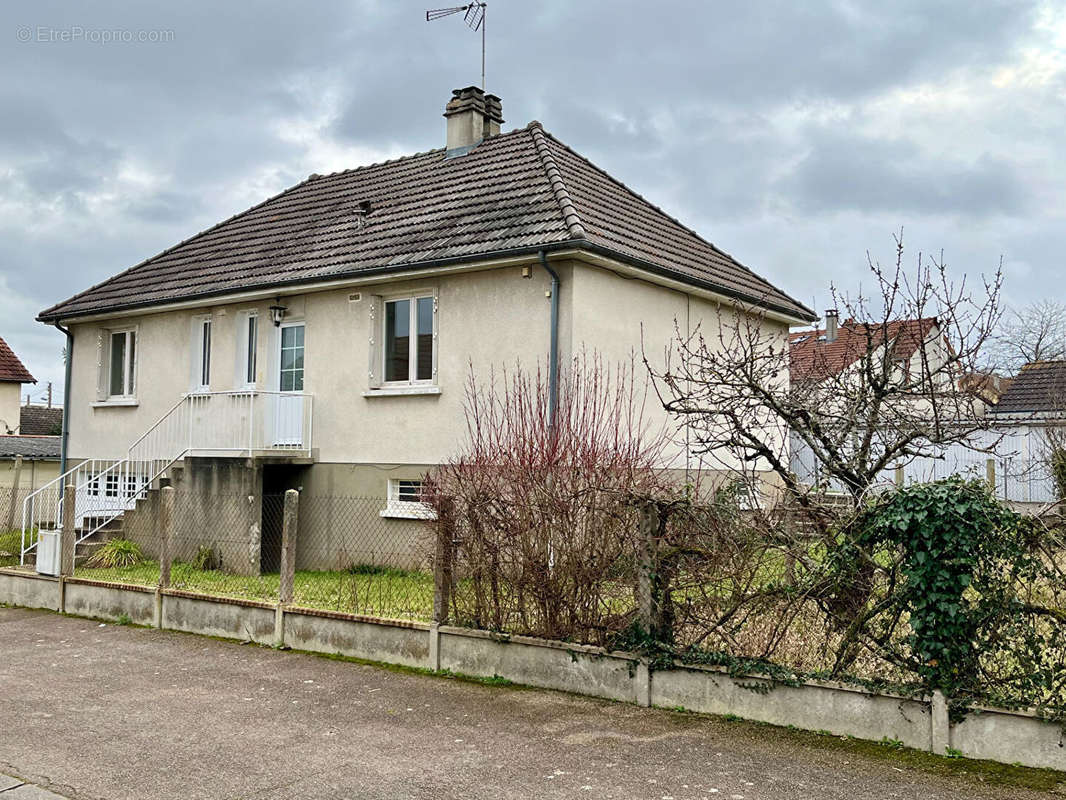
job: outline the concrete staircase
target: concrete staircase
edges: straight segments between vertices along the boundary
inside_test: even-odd
[[[78,542],[75,549],[75,567],[81,567],[102,547],[111,540],[127,538],[148,549],[154,550],[156,532],[155,527],[160,499],[160,491],[163,486],[179,484],[184,476],[184,465],[179,461],[169,467],[165,476],[158,479],[155,484],[136,500],[134,507],[100,525],[101,520],[86,518],[77,530]],[[83,539],[83,534],[98,528]]]

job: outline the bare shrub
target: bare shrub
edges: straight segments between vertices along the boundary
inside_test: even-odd
[[[467,386],[466,413],[469,442],[464,452],[439,468],[431,477],[429,499],[456,541],[451,615],[459,622],[477,627],[577,641],[604,642],[610,632],[626,626],[634,613],[633,582],[637,520],[634,497],[659,496],[671,491],[666,469],[669,443],[664,431],[653,426],[645,415],[646,392],[639,389],[634,362],[611,368],[596,356],[582,355],[562,371],[554,403],[545,374],[516,369],[480,385],[472,374]]]

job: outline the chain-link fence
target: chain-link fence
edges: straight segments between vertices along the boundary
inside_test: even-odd
[[[285,520],[284,495],[209,494],[174,491],[172,510],[163,509],[163,493],[154,490],[113,524],[77,545],[75,577],[134,585],[155,586],[203,594],[276,603],[280,599]],[[301,497],[294,511],[294,557],[291,604],[297,606],[370,616],[430,620],[433,608],[434,583],[431,569],[432,513],[420,503],[388,503],[377,497]]]
[[[15,489],[10,486],[0,486],[0,567],[18,566],[20,559],[21,550],[24,545],[22,528],[22,518],[23,502],[32,490],[22,487]],[[25,538],[26,544],[34,544],[36,535],[34,531],[28,531]]]

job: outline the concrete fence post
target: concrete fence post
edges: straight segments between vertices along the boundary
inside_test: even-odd
[[[904,467],[901,465],[895,468],[895,483],[898,488],[902,488],[904,486],[905,478]]]
[[[279,601],[275,613],[275,647],[285,647],[284,620],[285,607],[294,601],[294,585],[299,506],[299,491],[290,488],[284,495],[279,585]]]
[[[18,503],[22,465],[22,455],[16,455],[13,470],[13,480],[11,489],[10,504],[7,515],[6,524],[3,531],[11,531],[15,529],[15,514]]]
[[[947,697],[939,690],[934,690],[930,704],[930,752],[939,755],[945,755],[950,745],[950,723]]]
[[[296,544],[298,524],[299,500],[299,491],[290,489],[285,492],[284,498],[281,555],[280,564],[279,601],[283,604],[293,603]]]
[[[434,571],[434,589],[433,612],[429,635],[429,669],[436,671],[441,669],[440,646],[440,625],[447,624],[449,617],[453,586],[454,544],[454,534],[449,504],[445,501],[440,504],[436,528],[436,545],[433,565]]]
[[[996,492],[997,487],[996,482],[996,473],[995,458],[986,458],[986,477],[989,489],[993,496]]]
[[[76,542],[76,508],[75,504],[76,500],[75,488],[72,484],[68,484],[64,487],[62,509],[62,525],[60,535],[60,576],[70,576],[74,573]]]
[[[668,641],[671,637],[670,609],[665,606],[669,595],[668,585],[669,581],[660,553],[660,539],[665,518],[657,503],[649,502],[641,506],[638,538],[639,554],[637,592],[637,602],[640,625],[654,641]]]
[[[76,536],[75,523],[76,519],[75,492],[75,487],[68,483],[64,488],[62,502],[62,517],[59,544],[59,576],[58,589],[59,593],[58,610],[61,614],[65,612],[66,579],[73,575],[76,555]]]
[[[166,589],[170,587],[173,555],[173,533],[175,498],[175,490],[170,486],[164,486],[160,491],[160,498],[158,508],[158,520],[160,572],[159,589]]]
[[[438,514],[436,543],[434,563],[434,584],[433,623],[438,624],[446,624],[449,619],[452,589],[454,552],[453,551],[453,530],[447,507],[442,504]]]
[[[158,585],[156,589],[153,626],[161,630],[164,626],[163,604],[164,606],[163,592],[170,586],[173,555],[173,536],[175,500],[175,490],[168,484],[161,487],[156,508],[156,529],[158,538],[160,573]]]

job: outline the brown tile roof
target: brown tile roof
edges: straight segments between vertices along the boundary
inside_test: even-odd
[[[569,149],[534,122],[525,128],[486,139],[465,156],[445,160],[442,149],[383,163],[309,179],[39,314],[42,321],[291,284],[310,284],[348,276],[389,272],[494,256],[533,252],[541,248],[577,247],[600,252],[695,286],[703,287],[802,319],[815,318],[809,310]],[[361,226],[358,208],[368,201],[372,210]]]
[[[34,378],[4,340],[0,337],[0,382],[37,383]]]
[[[1066,361],[1042,361],[1025,364],[1006,390],[990,413],[998,415],[1007,414],[1030,414],[1051,413],[1060,414],[1066,411]]]
[[[839,323],[836,341],[827,342],[825,329],[804,330],[790,333],[790,371],[792,381],[819,380],[839,374],[846,368],[860,359],[867,352],[868,338],[878,347],[883,341],[893,342],[893,351],[896,358],[908,358],[913,355],[937,322],[936,318],[925,318],[917,320],[903,320],[891,321],[886,326],[861,324],[849,319]]]
[[[63,417],[63,408],[50,407],[35,405],[23,405],[20,409],[20,417],[19,434],[26,436],[43,436],[56,435],[61,432]]]

